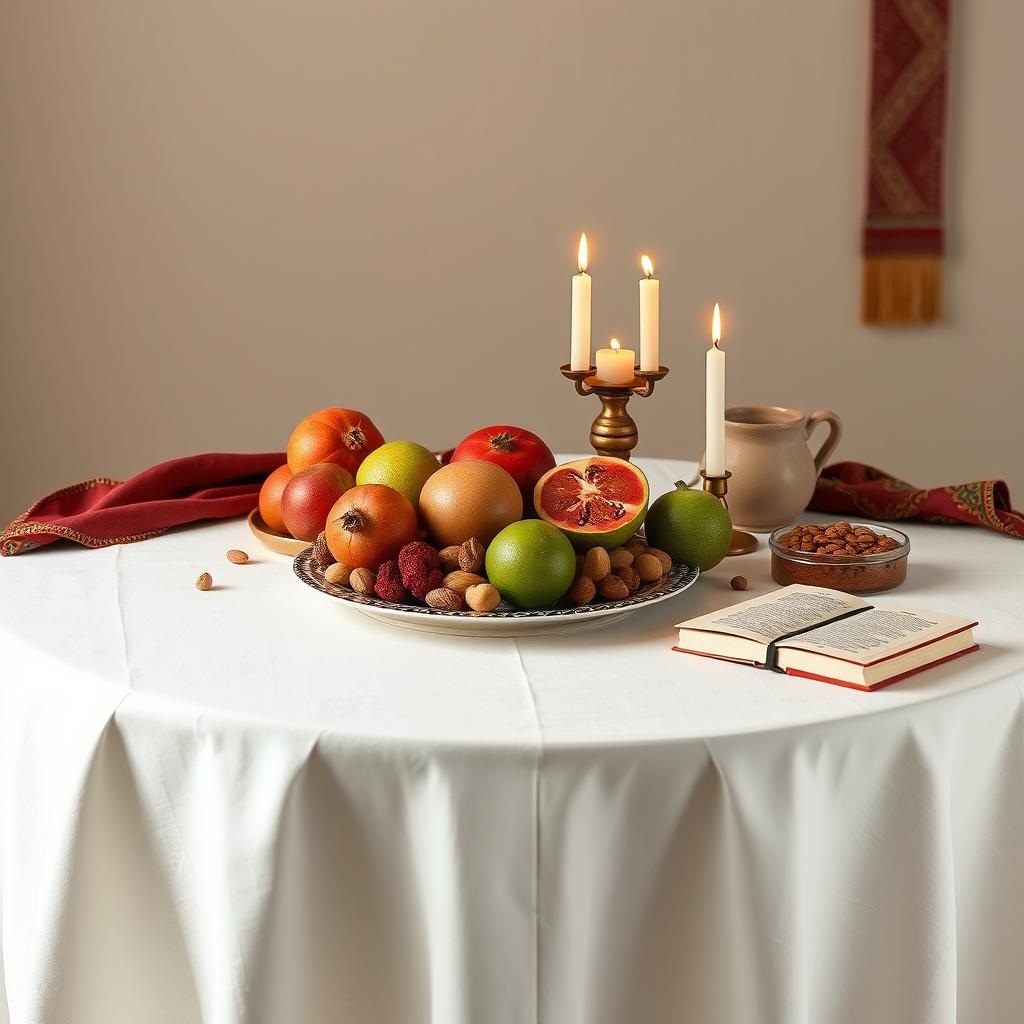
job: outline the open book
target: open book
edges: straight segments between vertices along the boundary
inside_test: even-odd
[[[679,624],[679,644],[674,650],[779,670],[794,675],[870,691],[978,648],[972,631],[977,622],[940,613],[894,607],[874,607],[856,596],[828,589],[794,584],[769,594]]]

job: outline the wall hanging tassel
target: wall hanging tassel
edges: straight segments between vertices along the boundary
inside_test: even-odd
[[[950,0],[873,0],[871,93],[867,211],[863,235],[862,320],[869,324],[916,324],[936,321],[941,315],[943,231],[942,216],[946,78]]]

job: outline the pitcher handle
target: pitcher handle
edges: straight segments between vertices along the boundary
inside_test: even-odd
[[[823,421],[829,425],[829,432],[817,453],[813,458],[816,474],[820,473],[827,459],[834,451],[842,436],[842,425],[840,419],[835,413],[827,409],[819,409],[809,415],[806,422],[806,435],[809,440],[815,426]]]

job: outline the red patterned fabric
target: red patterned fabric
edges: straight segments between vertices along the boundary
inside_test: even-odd
[[[942,205],[943,160],[949,0],[873,0],[872,61],[867,212],[863,237],[863,251],[866,256],[940,255],[943,248]]]
[[[91,548],[148,539],[173,527],[207,519],[226,518],[246,514],[257,506],[260,487],[268,474],[286,461],[284,453],[240,454],[211,453],[176,459],[145,470],[124,483],[101,477],[67,487],[42,498],[0,532],[0,555],[17,555],[64,538]]]
[[[985,527],[1024,540],[1024,514],[1012,508],[1006,482],[999,480],[981,481],[929,489],[919,489],[874,467],[854,462],[842,462],[825,467],[807,509],[845,516],[859,514],[875,520],[915,519],[940,523],[961,523]]]

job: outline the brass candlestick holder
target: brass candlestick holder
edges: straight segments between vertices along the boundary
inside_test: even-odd
[[[702,469],[699,473],[703,479],[703,489],[718,498],[724,507],[728,510],[726,498],[728,487],[728,479],[732,474],[727,470],[723,476],[710,476]],[[733,529],[731,545],[727,553],[729,556],[746,554],[755,550],[758,543],[756,536],[746,532]]]
[[[656,382],[664,378],[670,370],[662,365],[657,371],[643,371],[635,368],[633,381],[623,384],[609,384],[596,377],[596,368],[592,366],[586,370],[572,370],[569,363],[560,367],[562,375],[574,382],[576,392],[583,397],[595,393],[601,401],[603,407],[591,426],[590,441],[595,451],[600,455],[622,459],[628,461],[638,442],[638,430],[635,422],[627,411],[627,403],[633,395],[645,398],[652,394]]]

